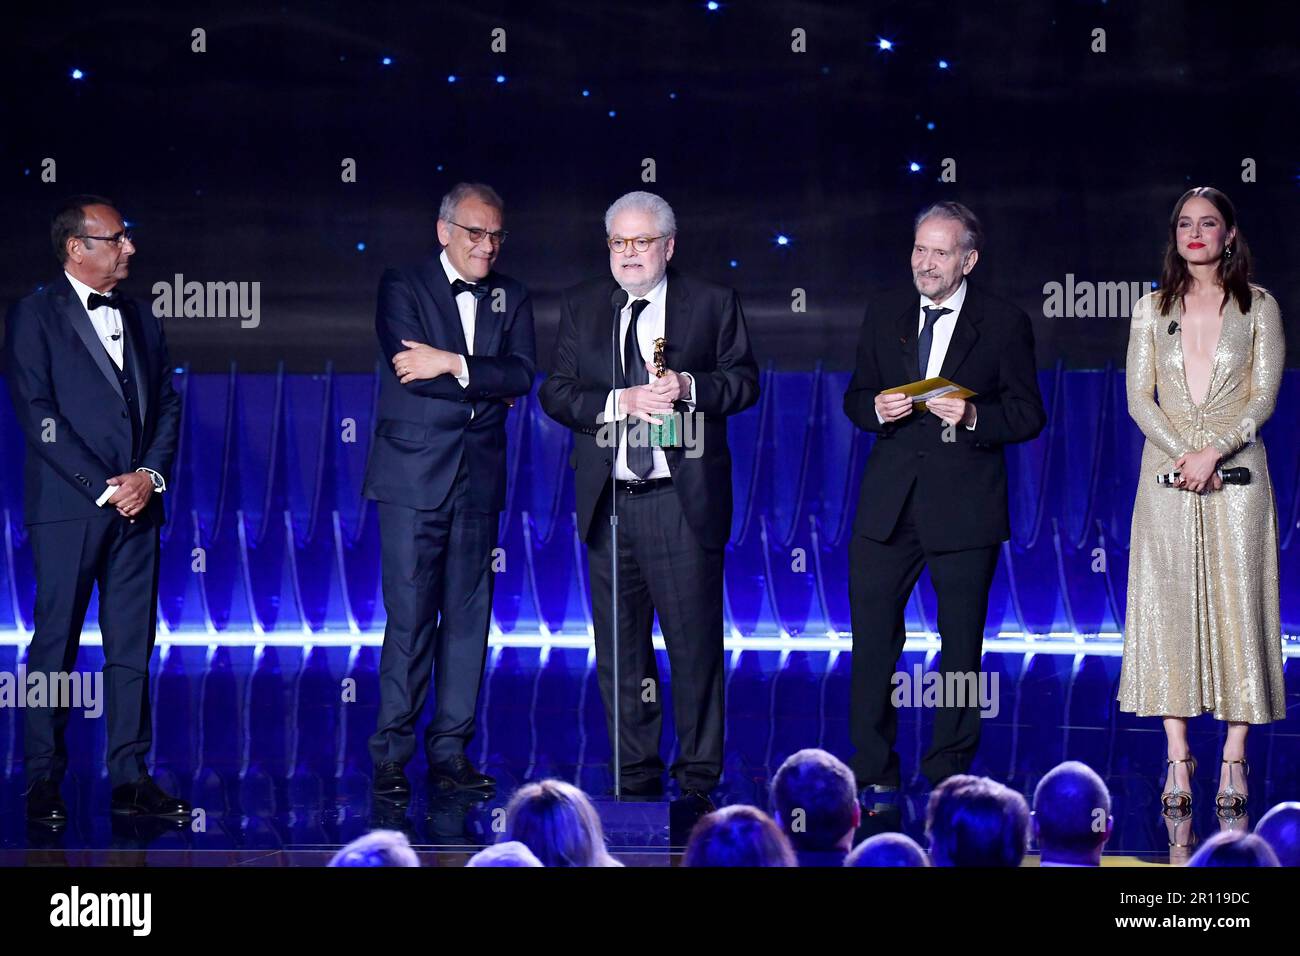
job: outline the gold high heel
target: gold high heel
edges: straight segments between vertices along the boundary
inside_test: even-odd
[[[1232,781],[1232,772],[1230,768],[1227,786],[1216,794],[1216,808],[1218,812],[1226,816],[1236,816],[1244,813],[1247,805],[1248,795],[1235,787]],[[1247,762],[1244,758],[1235,760],[1221,760],[1222,764],[1230,765],[1239,763],[1243,769],[1243,780],[1248,774],[1249,768]]]
[[[1166,813],[1189,813],[1191,809],[1192,797],[1190,790],[1184,790],[1177,785],[1176,776],[1169,774],[1175,764],[1188,764],[1188,785],[1190,789],[1196,768],[1196,759],[1191,756],[1179,760],[1166,759],[1167,777],[1172,776],[1174,781],[1172,789],[1162,793],[1162,810]]]

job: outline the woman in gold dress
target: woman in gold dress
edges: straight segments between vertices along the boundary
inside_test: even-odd
[[[1224,815],[1243,813],[1247,794],[1245,748],[1248,727],[1285,718],[1276,511],[1265,451],[1256,433],[1273,411],[1284,368],[1285,346],[1278,303],[1268,292],[1250,284],[1250,255],[1230,200],[1216,188],[1199,186],[1185,193],[1174,207],[1160,286],[1135,305],[1128,346],[1126,380],[1129,413],[1146,437],[1132,522],[1125,633],[1118,699],[1122,710],[1162,718],[1168,741],[1163,807],[1172,814],[1189,812],[1195,763],[1187,743],[1187,718],[1208,712],[1227,723],[1216,806]],[[1222,484],[1217,468],[1248,467],[1249,484]],[[1156,475],[1179,471],[1175,488],[1157,484]]]

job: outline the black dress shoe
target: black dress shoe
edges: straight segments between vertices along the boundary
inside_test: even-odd
[[[620,795],[624,797],[643,798],[656,798],[664,796],[664,785],[661,778],[650,778],[649,779],[632,782],[623,782],[620,787]]]
[[[118,815],[135,816],[183,816],[191,814],[192,808],[190,804],[163,791],[149,775],[143,775],[134,782],[115,787],[111,795],[111,812]]]
[[[493,790],[496,786],[496,780],[490,776],[478,772],[462,753],[443,761],[431,762],[429,766],[429,776],[432,784],[440,790]]]
[[[372,790],[374,794],[392,799],[399,799],[410,796],[411,792],[410,784],[400,763],[395,761],[389,761],[377,765],[375,769]]]
[[[48,778],[42,778],[32,783],[26,794],[26,813],[27,819],[48,824],[59,824],[66,823],[68,816],[66,806],[60,794],[59,785]]]
[[[682,790],[680,798],[675,803],[684,809],[688,809],[701,817],[715,811],[716,807],[712,801],[708,792],[700,789],[687,788]]]
[[[669,843],[674,846],[686,846],[693,829],[700,819],[717,809],[706,791],[693,788],[682,789],[680,797],[669,804]]]

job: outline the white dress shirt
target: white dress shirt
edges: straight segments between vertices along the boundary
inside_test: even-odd
[[[657,285],[643,296],[631,297],[620,314],[619,337],[619,359],[621,364],[625,353],[627,332],[631,319],[631,307],[639,299],[644,299],[649,303],[640,313],[637,320],[637,340],[642,355],[648,361],[653,361],[654,340],[665,335],[667,274]],[[621,429],[615,472],[615,479],[629,481],[642,480],[626,465],[627,449],[626,429]],[[621,421],[629,416],[618,406],[623,389],[614,388],[607,396],[604,413],[604,421]],[[646,480],[669,477],[670,473],[663,450],[657,447],[652,447],[653,467]],[[696,399],[694,377],[683,371],[689,381],[689,393],[680,399],[686,402],[689,411],[693,411]]]
[[[123,347],[124,343],[122,322],[119,310],[103,304],[92,310],[88,306],[88,296],[96,291],[65,271],[66,276],[76,292],[91,321],[98,336],[107,353],[119,370],[123,368]]]
[[[467,353],[472,355],[476,322],[476,310],[478,301],[470,291],[466,290],[454,295],[467,348]],[[440,261],[448,280],[449,285],[458,279],[473,284],[473,280],[465,279],[452,265],[444,247],[440,255]],[[462,353],[459,357],[461,371],[456,377],[463,388],[468,388],[469,372],[466,357]]]
[[[65,271],[65,275],[80,299],[105,350],[118,369],[123,369],[125,335],[119,310],[103,304],[92,310],[88,307],[88,296],[96,291]],[[165,491],[165,482],[156,471],[146,468],[138,468],[137,471],[146,473],[155,479],[155,488],[157,492]],[[97,506],[103,507],[117,490],[118,486],[108,485],[96,502]]]
[[[957,290],[947,299],[938,306],[953,310],[936,319],[932,328],[932,341],[926,369],[922,370],[922,380],[939,376],[950,344],[952,335],[966,297],[967,285],[964,277]],[[929,296],[921,295],[918,311],[917,336],[923,331],[926,317],[925,308],[937,305]],[[965,426],[969,431],[974,429],[975,423]],[[877,418],[883,425],[883,419],[877,411]]]

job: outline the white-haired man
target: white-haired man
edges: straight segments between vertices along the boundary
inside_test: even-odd
[[[657,611],[672,671],[674,715],[680,750],[672,769],[684,795],[701,813],[713,809],[707,793],[719,782],[723,757],[724,677],[722,588],[723,558],[732,520],[731,461],[727,441],[727,419],[756,403],[759,378],[737,292],[669,269],[675,248],[676,221],[669,203],[649,192],[632,192],[617,199],[605,214],[610,275],[585,282],[564,292],[553,371],[539,392],[547,414],[574,431],[575,493],[580,534],[587,545],[598,676],[612,741],[615,697],[619,705],[622,792],[652,797],[663,794],[660,697],[651,629]],[[619,688],[613,681],[610,495],[617,495],[618,531]],[[653,447],[645,440],[644,427],[674,413],[688,415],[678,447]],[[663,374],[657,376],[652,360],[658,338],[663,338]],[[601,425],[618,421],[616,450],[610,432]]]

